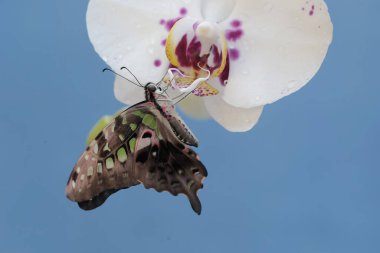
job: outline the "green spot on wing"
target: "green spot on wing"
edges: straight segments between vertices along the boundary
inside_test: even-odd
[[[107,116],[103,116],[95,125],[90,132],[88,136],[87,141],[86,140],[87,145],[89,145],[103,129],[113,120],[113,117],[111,116],[105,115]]]
[[[127,155],[126,151],[123,147],[121,148],[117,151],[117,156],[118,160],[122,163],[126,161],[127,159]]]
[[[134,131],[136,130],[137,126],[136,124],[132,123],[130,125],[131,130]]]
[[[108,169],[112,169],[114,166],[114,162],[112,157],[108,158],[106,160],[106,168]]]
[[[129,140],[129,146],[132,153],[134,152],[136,143],[136,138],[133,138]]]
[[[145,112],[144,114],[143,112],[138,110],[138,111],[133,112],[132,114],[141,118],[143,118],[145,116]]]
[[[154,130],[157,128],[157,124],[156,120],[154,116],[150,114],[146,114],[143,118],[142,123],[150,128]]]

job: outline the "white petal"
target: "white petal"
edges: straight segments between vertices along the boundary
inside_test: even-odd
[[[188,96],[178,104],[181,110],[187,115],[195,119],[206,119],[210,117],[207,111],[204,103],[202,98],[191,94]]]
[[[144,94],[144,89],[135,85],[134,85],[122,78],[118,76],[116,76],[114,84],[114,92],[116,99],[125,104],[132,105],[133,105],[144,100],[145,99]]]
[[[237,31],[241,29],[243,33],[240,38],[229,38],[227,30],[227,38],[230,48],[234,48],[235,52],[234,58],[230,53],[230,70],[229,81],[224,94],[224,100],[233,105],[246,108],[268,104],[296,91],[306,84],[316,73],[320,67],[326,55],[328,47],[332,40],[332,33],[333,29],[327,6],[323,0],[255,0],[247,1],[239,0],[236,5],[230,17],[222,24],[230,31]]]
[[[119,71],[122,66],[126,66],[137,76],[141,83],[156,82],[162,78],[169,64],[165,54],[165,49],[163,41],[166,39],[168,32],[164,25],[159,24],[161,20],[169,20],[179,18],[186,13],[190,13],[195,17],[200,17],[200,13],[199,0],[188,1],[188,0],[121,0],[91,0],[88,7],[87,16],[87,26],[90,39],[96,51],[115,71]]]
[[[248,109],[235,107],[230,105],[223,100],[221,96],[218,95],[216,96],[205,97],[204,100],[207,110],[213,119],[215,120],[226,129],[232,132],[244,132],[249,130],[255,126],[259,119],[263,109],[263,106],[254,107]]]
[[[215,22],[220,22],[226,19],[231,13],[236,4],[236,0],[203,0],[201,4],[201,8],[202,16],[207,20]]]

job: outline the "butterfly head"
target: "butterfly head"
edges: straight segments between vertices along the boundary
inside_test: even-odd
[[[146,89],[150,92],[154,93],[157,92],[158,88],[156,84],[151,82],[149,82],[145,85],[145,89]]]
[[[158,96],[162,97],[163,95],[164,90],[162,88],[159,84],[159,83],[148,82],[144,87],[144,88],[146,92],[146,98],[147,100],[151,100],[157,98]]]

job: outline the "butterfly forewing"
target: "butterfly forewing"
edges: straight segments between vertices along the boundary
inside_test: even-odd
[[[202,186],[202,181],[207,175],[207,171],[194,152],[186,144],[181,142],[173,131],[171,125],[154,103],[150,102],[143,102],[123,111],[108,125],[102,131],[90,144],[78,161],[71,174],[66,189],[66,194],[69,199],[77,202],[82,209],[93,209],[101,205],[113,192],[141,183],[147,188],[153,188],[159,191],[168,191],[174,195],[181,193],[187,195],[193,208],[199,214],[201,210],[201,205],[196,193]]]
[[[139,183],[133,174],[133,168],[134,164],[133,157],[134,146],[139,128],[142,122],[142,118],[139,114],[140,110],[138,105],[124,111],[117,115],[112,122],[103,129],[95,139],[90,144],[80,158],[74,168],[69,179],[66,189],[66,194],[68,198],[79,203],[86,201],[88,207],[83,209],[91,209],[95,208],[104,202],[109,195],[108,192],[132,186]],[[94,203],[91,203],[92,199]]]

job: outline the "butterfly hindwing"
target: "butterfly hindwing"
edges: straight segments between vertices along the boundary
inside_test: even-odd
[[[200,214],[201,206],[196,193],[202,186],[202,181],[207,175],[206,169],[198,159],[196,154],[186,144],[181,142],[173,131],[168,120],[162,114],[152,102],[143,102],[119,113],[110,124],[106,126],[98,136],[89,145],[76,164],[70,176],[66,189],[66,194],[69,199],[77,202],[82,209],[91,210],[103,204],[109,196],[119,190],[143,183],[146,188],[153,188],[159,191],[168,191],[174,195],[184,193],[189,199],[194,211]]]
[[[139,138],[136,146],[137,150],[136,155],[136,178],[147,188],[153,188],[159,192],[163,191],[167,191],[176,196],[181,193],[187,196],[193,209],[196,213],[200,214],[201,210],[201,204],[197,196],[197,191],[203,187],[202,182],[207,175],[207,171],[203,164],[199,161],[198,157],[195,152],[178,140],[177,136],[172,132],[166,119],[160,115],[156,115],[156,124],[159,132],[146,129],[140,132],[141,138]]]

